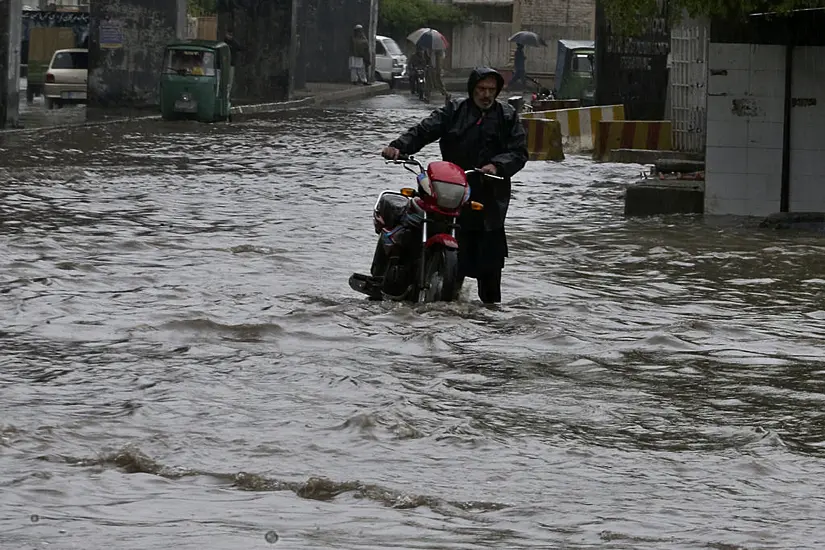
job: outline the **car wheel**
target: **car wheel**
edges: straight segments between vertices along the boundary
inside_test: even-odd
[[[46,110],[50,110],[54,109],[54,102],[53,100],[49,98],[45,98],[44,101]]]
[[[375,72],[374,78],[376,82],[383,82],[383,78],[381,76],[380,72],[376,71]]]

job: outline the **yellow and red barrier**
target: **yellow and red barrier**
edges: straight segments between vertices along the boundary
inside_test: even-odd
[[[611,121],[601,121],[598,126],[596,145],[593,156],[595,160],[607,161],[610,150],[623,149],[664,150],[672,150],[672,121],[641,121],[613,120]]]
[[[522,118],[521,122],[527,133],[529,161],[560,161],[565,159],[562,143],[562,139],[561,126],[557,120],[539,119],[532,119]]]
[[[568,150],[579,151],[590,151],[594,149],[600,122],[604,121],[623,120],[625,113],[623,105],[611,105],[607,106],[596,106],[524,113],[523,119],[550,119],[559,121],[564,144]]]
[[[580,107],[580,100],[576,99],[571,99],[563,100],[554,99],[550,100],[538,100],[532,101],[531,106],[534,112],[539,111],[559,110],[562,109],[576,108]]]

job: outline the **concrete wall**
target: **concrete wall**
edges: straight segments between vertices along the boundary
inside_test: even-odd
[[[706,165],[706,213],[762,216],[781,211],[781,202],[785,93],[786,47],[743,44],[710,44]],[[790,200],[788,206],[790,212],[825,211],[825,73],[825,47],[795,47],[792,56],[789,167]]]
[[[482,65],[501,67],[508,65],[511,56],[512,44],[507,40],[511,35],[511,23],[495,22],[480,22],[480,23],[457,26],[453,29],[451,48],[451,66],[455,69],[463,68],[467,69]]]
[[[790,212],[810,211],[825,212],[825,47],[796,47],[793,52],[792,87],[792,103],[790,123],[791,148],[790,153]]]
[[[301,88],[305,82],[349,82],[348,59],[353,28],[357,23],[362,25],[371,45],[371,51],[374,56],[375,28],[372,12],[378,0],[299,0],[297,29],[298,33],[298,49],[295,82],[296,87]]]
[[[165,45],[184,35],[186,27],[186,0],[93,0],[90,7],[91,20],[90,24],[88,101],[87,118],[94,119],[102,117],[104,108],[111,112],[122,110],[156,109],[159,104],[159,82]]]
[[[298,44],[296,30],[298,15],[298,0],[268,0],[259,2],[232,0],[222,0],[218,7],[218,40],[223,39],[227,28],[234,28],[234,39],[245,49],[237,55],[233,99],[236,104],[282,101],[290,98],[294,88],[295,62]]]
[[[514,0],[512,31],[526,30],[538,33],[549,45],[545,48],[527,48],[527,59],[526,68],[528,73],[555,73],[557,50],[557,41],[561,39],[594,39],[595,0]]]
[[[709,66],[707,112],[706,185],[705,212],[709,214],[749,215],[760,216],[780,211],[784,118],[784,92],[785,46],[711,43],[709,49]],[[796,166],[792,166],[792,173],[796,172]],[[825,99],[821,93],[820,101]]]
[[[20,52],[22,37],[22,0],[0,0],[0,128],[13,127],[17,126],[19,117],[19,92]]]

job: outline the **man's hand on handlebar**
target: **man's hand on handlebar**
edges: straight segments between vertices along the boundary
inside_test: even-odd
[[[382,152],[382,156],[386,159],[390,160],[397,161],[401,155],[400,150],[396,148],[390,146],[384,148]]]
[[[492,164],[488,164],[481,167],[480,171],[485,174],[493,175],[497,175],[497,167]]]

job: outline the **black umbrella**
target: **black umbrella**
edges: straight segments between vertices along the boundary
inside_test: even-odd
[[[536,33],[528,31],[521,31],[509,37],[509,41],[528,46],[547,46],[547,43],[539,36]]]

